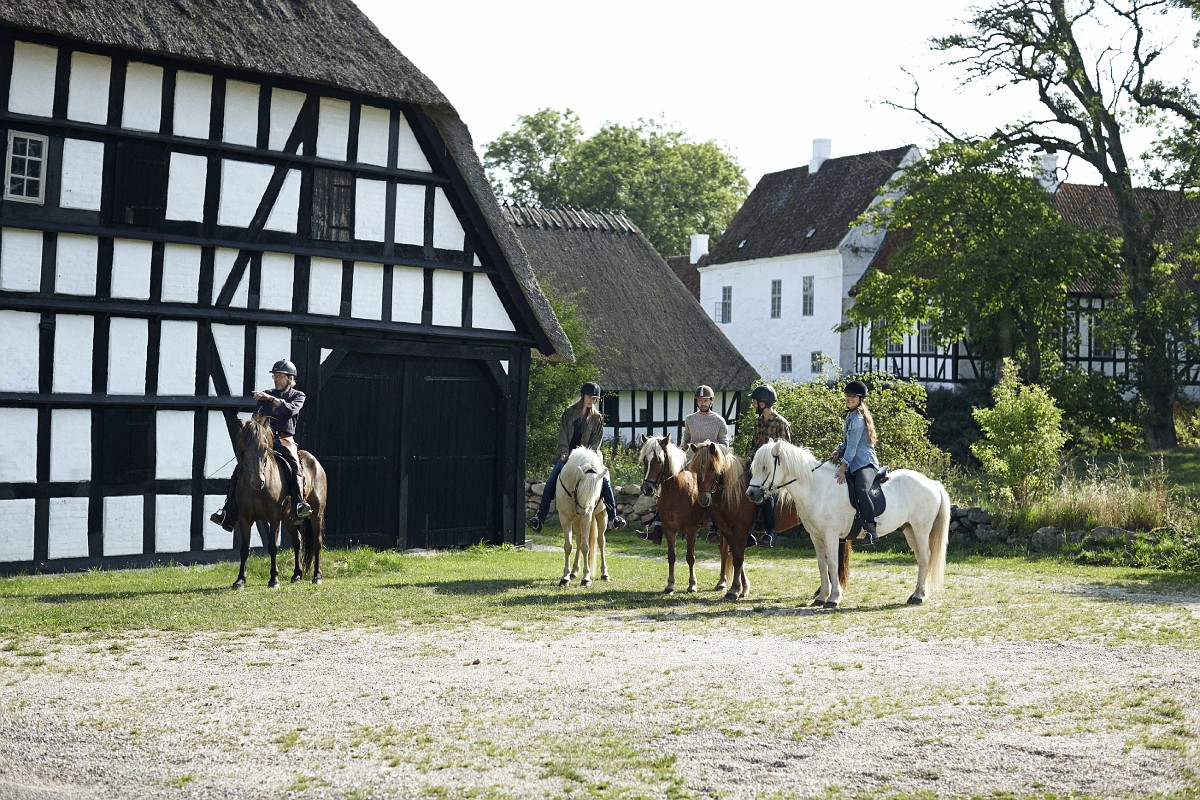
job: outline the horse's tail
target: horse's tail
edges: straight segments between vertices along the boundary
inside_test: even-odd
[[[315,553],[317,549],[316,542],[316,534],[310,517],[301,522],[301,545],[303,557],[303,571],[306,575],[312,566]]]
[[[943,586],[949,534],[949,528],[951,516],[951,507],[949,495],[943,485],[939,481],[936,485],[939,496],[940,507],[929,535],[930,559],[926,580],[929,589],[938,589]]]
[[[840,586],[844,589],[848,586],[850,572],[851,552],[851,540],[847,537],[839,539],[838,568],[838,578]]]

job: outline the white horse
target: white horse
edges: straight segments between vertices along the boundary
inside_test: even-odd
[[[559,586],[566,586],[579,573],[581,557],[584,565],[580,585],[589,587],[592,582],[593,565],[598,551],[600,563],[600,576],[602,580],[610,580],[605,558],[605,532],[607,525],[607,510],[601,499],[604,477],[607,473],[601,454],[584,447],[576,447],[559,473],[556,489],[556,505],[564,535],[564,570]],[[578,546],[573,570],[569,568],[573,536]]]
[[[748,497],[757,502],[776,488],[788,491],[815,546],[821,582],[812,604],[836,609],[842,598],[842,591],[837,576],[839,539],[849,534],[855,513],[850,503],[846,486],[835,481],[836,466],[819,461],[808,449],[782,441],[770,441],[757,451],[752,466]],[[885,512],[876,519],[878,530],[883,533],[901,529],[917,560],[918,570],[916,589],[908,600],[908,604],[921,604],[943,583],[950,522],[950,499],[942,484],[916,471],[901,469],[889,473],[889,478],[882,486],[886,502]]]

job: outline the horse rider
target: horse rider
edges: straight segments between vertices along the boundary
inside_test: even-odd
[[[688,444],[709,441],[728,446],[728,425],[722,415],[711,412],[716,397],[713,389],[707,385],[701,385],[696,388],[694,395],[694,402],[697,410],[684,418],[684,431],[681,445],[686,451]],[[657,513],[648,528],[636,532],[640,538],[660,544],[663,536],[661,520]],[[710,541],[715,533],[715,527],[710,533]]]
[[[784,440],[791,443],[791,430],[789,421],[773,409],[777,399],[777,394],[773,387],[768,384],[762,384],[753,390],[750,396],[756,415],[754,431],[745,465],[747,476],[750,472],[750,468],[757,450],[771,440]],[[775,539],[775,496],[773,492],[759,504],[759,514],[758,521],[763,532],[761,542],[764,546],[772,547]],[[753,546],[758,542],[752,532],[748,539],[747,546]]]
[[[855,541],[862,545],[874,545],[878,541],[873,506],[868,494],[880,469],[875,447],[877,436],[873,418],[865,402],[868,392],[866,384],[858,379],[848,382],[844,390],[844,399],[847,409],[844,424],[844,441],[831,453],[830,460],[841,461],[835,478],[839,484],[847,483],[851,500],[857,511],[864,534]]]
[[[580,386],[580,399],[565,410],[561,418],[553,469],[545,484],[537,515],[527,519],[527,525],[536,532],[541,530],[549,511],[549,507],[555,493],[556,481],[572,450],[582,446],[599,453],[603,439],[604,417],[594,406],[601,393],[597,383],[589,381]],[[619,529],[626,525],[626,520],[618,514],[610,477],[606,471],[603,480],[602,499],[607,509],[611,527]]]
[[[297,372],[295,365],[287,359],[276,361],[270,370],[275,388],[253,392],[253,398],[257,401],[254,413],[257,422],[269,421],[274,434],[274,450],[281,455],[290,467],[291,475],[290,495],[294,499],[293,518],[298,521],[312,515],[312,508],[304,501],[301,489],[301,464],[294,436],[300,411],[305,401],[305,394],[296,388]],[[233,530],[237,519],[236,500],[236,485],[240,470],[240,465],[230,477],[225,506],[210,516],[210,520],[229,531]]]

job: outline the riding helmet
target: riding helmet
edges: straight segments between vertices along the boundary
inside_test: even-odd
[[[701,385],[696,388],[694,397],[697,399],[704,398],[714,398],[715,396],[713,389],[707,385]]]
[[[581,396],[586,396],[599,397],[601,394],[600,388],[597,383],[589,381],[584,383],[581,388],[580,393]]]
[[[865,383],[859,380],[852,380],[845,385],[844,394],[851,395],[855,395],[865,399],[868,394],[868,388]]]
[[[770,385],[764,384],[755,388],[750,394],[750,398],[765,403],[769,406],[773,406],[777,400],[777,393]]]
[[[271,368],[270,373],[281,373],[294,377],[298,376],[295,365],[287,359],[283,359],[276,362]]]

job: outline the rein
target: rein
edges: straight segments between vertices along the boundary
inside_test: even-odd
[[[763,485],[749,484],[747,488],[757,488],[765,494],[768,494],[778,489],[781,489],[797,481],[795,477],[777,486],[773,484],[779,464],[781,458],[777,455],[773,456],[774,463],[769,482]]]
[[[558,478],[558,483],[562,488],[571,498],[575,506],[577,513],[584,514],[587,512],[581,506],[577,498],[576,494],[578,490],[578,483],[576,484],[575,491],[570,490],[563,481],[561,471]],[[593,470],[589,470],[583,474],[598,474]]]

